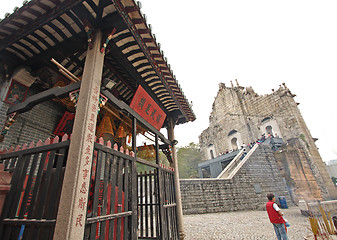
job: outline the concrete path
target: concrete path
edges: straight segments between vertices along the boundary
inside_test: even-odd
[[[222,240],[243,240],[247,239],[252,240],[272,240],[277,239],[272,225],[269,221],[266,211],[246,211],[244,212],[231,212],[195,215],[184,215],[184,225],[186,236],[185,240],[213,240],[217,239]],[[288,209],[282,209],[284,216],[291,225],[288,229],[288,236],[290,240],[303,240],[307,237],[313,235],[311,231],[309,219],[301,214],[298,207],[292,207]]]

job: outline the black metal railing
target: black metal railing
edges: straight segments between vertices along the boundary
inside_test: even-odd
[[[150,165],[138,158],[138,162],[150,166],[154,170],[138,173],[138,224],[139,222],[138,231],[138,239],[179,239],[179,233],[177,221],[177,211],[174,178],[174,172],[172,168],[167,168],[162,165],[152,164]]]

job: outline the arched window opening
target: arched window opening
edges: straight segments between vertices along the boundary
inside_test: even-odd
[[[214,155],[213,150],[210,150],[210,153],[211,159],[214,159]]]
[[[235,130],[231,130],[228,135],[229,136],[233,135],[234,134],[238,132]]]
[[[238,142],[237,138],[232,138],[231,141],[232,149],[235,150],[233,151],[238,150],[238,143],[236,142]]]
[[[269,124],[266,128],[266,131],[267,135],[271,134],[269,135],[273,136],[273,131],[271,126]]]
[[[271,119],[270,117],[267,117],[265,118],[260,122],[263,123]]]

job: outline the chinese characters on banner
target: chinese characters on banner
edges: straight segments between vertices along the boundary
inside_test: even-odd
[[[131,108],[135,111],[149,123],[159,131],[161,128],[163,124],[166,117],[166,115],[164,112],[157,104],[141,86],[139,86],[136,92],[130,105]]]

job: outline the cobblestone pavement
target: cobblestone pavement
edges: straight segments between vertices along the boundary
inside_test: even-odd
[[[185,240],[205,240],[203,239],[212,240],[218,239],[225,240],[241,240],[245,239],[254,240],[272,240],[277,239],[272,225],[269,221],[266,211],[241,211],[239,212],[230,212],[194,215],[184,215],[184,228],[186,235]],[[290,240],[301,240],[305,239],[304,237],[312,236],[309,219],[301,214],[298,207],[291,207],[288,209],[282,209],[284,216],[291,225],[288,229],[288,236]]]

